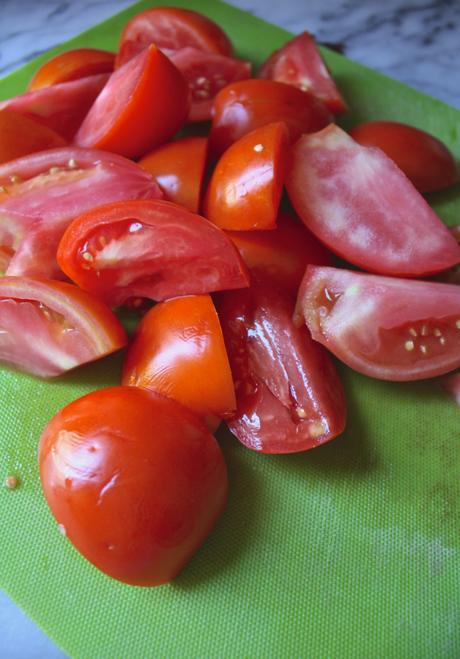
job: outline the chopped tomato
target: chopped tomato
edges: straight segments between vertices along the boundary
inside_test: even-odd
[[[74,80],[88,76],[104,73],[112,73],[114,66],[115,54],[108,51],[91,48],[80,48],[63,52],[53,57],[43,64],[36,72],[30,81],[27,90],[32,91],[53,85]]]
[[[0,164],[38,151],[65,146],[66,142],[60,135],[51,129],[28,117],[11,110],[0,110]]]
[[[132,297],[145,297],[159,301],[183,295],[194,295],[248,286],[248,274],[236,249],[223,231],[205,219],[172,202],[153,200],[147,201],[120,202],[97,207],[77,218],[67,229],[60,243],[57,256],[59,265],[70,278],[83,288],[92,291],[114,306]]]
[[[158,303],[143,317],[133,341],[130,346],[124,363],[122,384],[145,387],[179,401],[205,420],[211,431],[216,430],[222,417],[228,416],[235,411],[236,405],[233,382],[219,319],[210,295],[180,297]]]
[[[257,80],[251,79],[229,84],[217,94],[214,101],[214,112],[210,138],[211,147],[215,153],[220,154],[238,139],[247,133],[266,124],[282,121],[288,126],[291,141],[295,141],[303,134],[317,131],[329,124],[332,120],[332,115],[323,103],[312,95],[291,85],[269,80]]]
[[[227,496],[227,473],[222,453],[217,442],[203,423],[191,412],[175,401],[138,387],[112,387],[93,392],[67,405],[50,420],[41,437],[39,449],[40,475],[44,494],[52,513],[70,541],[83,556],[104,573],[123,582],[140,586],[157,586],[173,579],[207,537],[225,507]]]
[[[305,135],[294,145],[286,185],[291,202],[306,226],[333,251],[355,265],[375,273],[406,276],[418,276],[436,273],[460,262],[460,249],[447,228],[399,169],[380,149],[361,146],[334,124],[325,129],[313,135]]]
[[[290,84],[309,92],[318,98],[335,114],[345,111],[347,107],[324,61],[312,35],[307,32],[303,32],[289,41],[280,49],[274,52],[263,65],[258,75],[260,77]]]
[[[287,163],[288,135],[286,126],[282,121],[260,127],[245,135],[235,142],[223,153],[214,170],[207,189],[204,204],[204,215],[221,228],[238,231],[275,228],[277,215],[282,193]]]
[[[156,180],[163,191],[166,199],[184,206],[189,210],[195,213],[199,211],[202,185],[207,157],[208,141],[206,137],[190,137],[170,142],[157,148],[142,158],[138,163],[141,167],[150,173]]]
[[[70,284],[37,278],[1,277],[0,282],[0,361],[41,377],[50,377],[59,375],[82,364],[96,360],[123,347],[127,341],[123,328],[109,308],[92,295]]]
[[[101,151],[71,148],[63,148],[41,152],[15,160],[0,166],[0,212],[3,220],[0,227],[0,248],[9,250],[9,262],[6,272],[12,275],[37,275],[58,278],[63,276],[56,263],[56,252],[59,241],[71,220],[93,206],[121,199],[157,198],[162,196],[161,190],[150,175],[135,164],[120,156]]]
[[[405,124],[389,121],[373,121],[356,126],[348,132],[362,146],[377,147],[386,153],[405,174],[419,191],[423,193],[439,190],[451,185],[458,179],[454,157],[443,143],[433,136],[426,132]]]
[[[237,413],[227,421],[228,427],[246,447],[265,453],[287,453],[308,450],[332,439],[343,431],[345,422],[345,404],[341,383],[327,352],[311,338],[305,327],[295,327],[291,320],[295,302],[286,291],[254,279],[249,289],[223,293],[220,298],[219,312],[235,384],[237,403]]]
[[[342,361],[361,373],[380,379],[401,381],[428,378],[443,374],[460,366],[460,290],[454,285],[376,276],[333,268],[309,266],[299,292],[297,318],[303,317],[314,339],[323,344]]]
[[[27,116],[53,130],[67,140],[72,139],[92,105],[109,78],[109,74],[99,74],[75,80],[28,92],[4,101],[0,103],[0,110],[7,109]]]
[[[182,75],[166,56],[153,45],[151,45],[121,68],[113,73],[103,91],[92,106],[75,137],[76,144],[83,147],[98,148],[115,152],[128,157],[139,157],[158,145],[167,141],[180,129],[187,117],[189,109],[189,92],[188,85]]]
[[[140,13],[131,18],[125,26],[121,36],[118,55],[116,61],[116,66],[119,67],[153,43],[160,49],[177,50],[190,47],[206,52],[229,56],[233,55],[233,47],[227,35],[217,24],[207,17],[197,12],[181,8],[169,7],[155,7]]]

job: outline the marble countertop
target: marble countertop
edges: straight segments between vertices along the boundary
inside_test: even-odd
[[[349,0],[284,0],[280,3],[268,3],[264,0],[230,0],[232,4],[296,33],[308,28],[320,42],[342,44],[344,55],[399,80],[460,109],[460,68],[458,54],[460,39],[460,1],[452,0],[370,0],[366,3]],[[79,0],[75,3],[64,0],[0,0],[0,77],[6,74],[42,52],[101,21],[131,4],[131,0]],[[65,656],[0,590],[0,655],[12,659],[56,659]]]

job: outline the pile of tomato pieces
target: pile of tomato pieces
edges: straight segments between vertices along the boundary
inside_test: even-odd
[[[26,93],[0,104],[0,267],[0,359],[39,377],[53,377],[127,346],[120,386],[94,392],[68,405],[50,421],[39,444],[43,491],[54,516],[78,550],[103,572],[133,585],[157,585],[171,580],[206,537],[225,506],[227,479],[222,452],[212,434],[223,420],[245,446],[263,453],[287,453],[311,449],[340,435],[346,423],[346,402],[340,379],[328,351],[362,374],[389,380],[413,380],[441,375],[460,367],[460,291],[455,285],[417,279],[446,271],[460,263],[460,245],[420,194],[452,185],[457,177],[454,158],[444,145],[423,131],[389,121],[357,126],[348,135],[333,122],[347,107],[311,35],[303,33],[274,53],[252,79],[250,64],[235,58],[229,36],[208,18],[190,10],[157,6],[133,17],[124,28],[117,54],[91,49],[67,51],[46,62],[35,74]],[[139,312],[140,322],[130,343],[120,320],[126,308]],[[334,253],[350,263],[354,269],[334,267]]]

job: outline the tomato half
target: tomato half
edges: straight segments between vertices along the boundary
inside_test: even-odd
[[[67,537],[81,554],[101,571],[118,580],[138,586],[157,586],[173,579],[203,542],[223,511],[227,496],[227,477],[225,463],[217,442],[203,423],[179,403],[147,390],[135,387],[113,387],[93,392],[67,405],[50,420],[41,437],[39,451],[40,475],[44,494],[52,513]]]
[[[101,74],[82,78],[78,80],[62,83],[34,91],[28,92],[4,101],[0,103],[0,110],[7,109],[27,116],[53,130],[67,140],[71,140],[97,97],[109,78],[109,74]]]
[[[424,193],[439,190],[451,185],[458,179],[456,165],[454,157],[442,142],[430,134],[409,125],[390,121],[375,121],[358,125],[349,131],[354,140],[363,146],[378,147],[387,154],[406,175],[420,192]]]
[[[94,206],[121,199],[157,198],[162,196],[162,192],[151,176],[134,163],[120,156],[101,151],[71,148],[44,151],[12,161],[0,166],[0,211],[2,218],[0,229],[0,248],[9,250],[7,274],[16,275],[37,275],[53,277],[63,277],[56,263],[56,249],[65,229],[73,218]]]
[[[346,111],[347,107],[318,49],[313,36],[307,32],[303,32],[289,41],[280,49],[274,52],[263,65],[258,73],[258,77],[287,83],[309,92],[318,98],[335,114]]]
[[[166,56],[153,45],[151,45],[121,68],[117,70],[111,75],[107,84],[87,114],[75,137],[75,143],[81,147],[98,148],[115,152],[128,157],[139,157],[158,145],[168,140],[181,128],[187,117],[189,109],[189,92],[188,85],[182,75]]]
[[[236,405],[232,376],[218,316],[210,295],[179,297],[159,303],[143,317],[133,341],[130,346],[124,363],[122,384],[145,387],[178,401],[203,418],[212,431],[216,430],[222,417],[228,416],[235,411]]]
[[[66,141],[57,133],[51,129],[33,120],[14,111],[5,109],[0,111],[0,165],[9,161],[31,153],[48,149],[62,147],[66,145]]]
[[[454,285],[383,277],[332,268],[309,266],[299,292],[297,316],[303,316],[314,339],[326,346],[332,353],[355,370],[378,379],[399,381],[423,379],[443,374],[460,366],[460,289]]]
[[[90,48],[80,48],[66,51],[55,56],[40,66],[30,81],[28,87],[28,91],[34,91],[52,85],[70,81],[89,76],[104,73],[112,73],[114,66],[115,54],[105,50]]]
[[[359,146],[350,136],[335,125],[331,125],[314,135],[305,135],[293,146],[290,167],[286,179],[286,185],[291,202],[306,226],[333,251],[351,263],[369,271],[384,274],[407,276],[421,276],[441,271],[460,262],[460,248],[447,228],[395,164],[379,149]]]
[[[246,447],[265,453],[287,453],[308,450],[332,439],[343,431],[345,422],[345,404],[341,383],[327,352],[311,338],[305,327],[295,327],[292,321],[294,301],[286,291],[254,279],[249,289],[227,292],[220,296],[219,312],[235,384],[237,403],[237,414],[226,422],[228,427]]]
[[[332,121],[332,115],[323,103],[312,95],[293,86],[276,81],[251,79],[230,84],[220,91],[214,99],[214,113],[210,137],[211,148],[215,153],[220,154],[238,139],[247,133],[266,124],[282,121],[288,126],[291,141],[297,140],[301,134],[318,131]]]
[[[204,137],[190,137],[174,141],[158,147],[140,160],[138,164],[155,178],[164,193],[166,199],[184,206],[192,212],[199,212],[203,177],[204,177],[208,148],[208,140]]]
[[[178,50],[182,48],[191,47],[206,52],[231,56],[233,52],[233,47],[227,35],[217,24],[207,17],[195,11],[172,7],[155,7],[140,13],[131,18],[125,26],[121,36],[116,63],[117,67],[121,66],[152,43],[156,44],[159,49]]]
[[[284,184],[288,152],[288,132],[286,126],[282,121],[260,127],[245,135],[231,145],[223,154],[214,169],[206,193],[204,203],[204,215],[218,226],[225,229],[235,230],[274,229]]]
[[[224,232],[207,220],[174,203],[160,200],[144,201],[120,202],[97,207],[73,221],[65,233],[59,246],[57,257],[59,265],[70,278],[83,288],[91,291],[100,296],[112,305],[117,305],[132,297],[145,297],[159,301],[183,295],[194,295],[248,286],[248,274],[236,249]]]
[[[123,347],[127,341],[123,328],[109,308],[92,295],[70,284],[37,278],[0,277],[0,361],[41,377],[51,377],[59,375],[78,366],[98,359]]]

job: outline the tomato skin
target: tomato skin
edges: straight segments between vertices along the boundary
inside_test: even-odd
[[[0,360],[27,372],[45,378],[59,375],[82,364],[96,360],[121,348],[127,343],[127,337],[120,323],[108,307],[92,295],[70,284],[38,278],[10,277],[0,277],[0,288]]]
[[[234,142],[250,131],[270,123],[284,121],[288,127],[291,142],[299,138],[301,134],[315,132],[332,122],[332,115],[320,100],[308,93],[290,85],[270,80],[250,79],[230,84],[220,91],[214,99],[214,113],[210,136],[211,149],[219,155]]]
[[[407,381],[435,377],[460,367],[460,291],[457,285],[383,277],[327,267],[308,266],[299,292],[296,314],[296,323],[304,319],[314,339],[320,342],[342,361],[362,374],[382,380]]]
[[[0,164],[1,164],[28,154],[52,148],[64,147],[67,143],[60,135],[51,129],[25,116],[13,111],[4,109],[0,111]]]
[[[236,403],[232,377],[218,316],[210,295],[177,298],[158,303],[143,317],[126,355],[123,369],[122,384],[147,388],[176,400],[193,411],[208,424],[211,431],[216,431],[222,417],[228,416],[235,411]]]
[[[352,138],[363,146],[379,147],[406,175],[421,193],[425,193],[440,190],[453,184],[458,178],[455,160],[452,154],[442,142],[427,132],[405,124],[389,121],[373,121],[356,126],[349,131]]]
[[[125,68],[116,70],[111,76],[101,95],[97,98],[80,127],[75,137],[75,142],[78,146],[112,151],[131,158],[140,157],[156,146],[169,140],[183,125],[188,115],[190,102],[188,84],[179,71],[161,51],[151,45],[125,65]]]
[[[227,479],[225,463],[218,444],[202,422],[180,404],[150,391],[135,387],[112,387],[93,392],[67,405],[50,420],[41,437],[39,451],[40,475],[44,494],[52,513],[76,549],[90,562],[107,575],[129,584],[141,586],[157,586],[172,580],[202,543],[223,511],[227,496]]]
[[[233,55],[233,47],[227,35],[218,25],[207,17],[195,11],[180,8],[168,7],[159,7],[149,9],[136,15],[127,22],[121,35],[118,54],[116,60],[116,68],[121,66],[148,46],[153,42],[161,49],[177,50],[181,48],[192,47],[207,52],[229,56]]]
[[[260,127],[245,135],[235,142],[225,151],[216,165],[207,188],[204,203],[204,215],[218,226],[224,229],[241,231],[259,229],[273,229],[276,225],[276,219],[281,198],[287,164],[288,148],[288,132],[286,126],[282,121]]]
[[[156,180],[165,194],[165,199],[180,204],[192,212],[198,213],[200,205],[201,191],[208,151],[208,140],[204,137],[190,137],[174,141],[158,147],[140,160],[137,164],[150,173]]]
[[[112,73],[114,66],[115,54],[104,50],[89,48],[80,48],[66,51],[55,56],[43,64],[36,72],[28,84],[28,90],[33,91],[56,84],[67,82],[88,76],[104,73]]]

